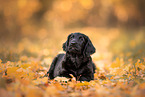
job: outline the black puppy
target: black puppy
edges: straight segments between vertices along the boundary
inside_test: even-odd
[[[70,78],[72,77],[68,74],[72,74],[77,80],[82,81],[89,81],[94,79],[95,66],[90,55],[94,53],[95,53],[95,49],[89,38],[85,35],[81,33],[73,33],[69,35],[67,40],[63,45],[63,50],[67,53],[65,54],[58,54],[54,59],[52,63],[48,72],[50,80],[51,79],[53,79],[58,76],[62,77],[66,77]]]

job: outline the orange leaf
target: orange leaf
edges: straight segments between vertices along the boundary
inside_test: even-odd
[[[86,86],[90,85],[90,83],[85,81],[81,83],[77,83],[76,86]]]
[[[25,69],[29,67],[31,65],[29,64],[24,64],[20,66]]]
[[[111,68],[115,68],[120,67],[120,62],[119,58],[116,58],[116,62],[115,62],[111,64]]]
[[[16,70],[20,67],[11,67],[7,68],[7,75],[10,76],[15,76],[16,74]]]

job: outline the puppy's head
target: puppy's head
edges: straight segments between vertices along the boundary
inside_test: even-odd
[[[63,50],[70,53],[77,54],[81,54],[89,56],[90,55],[94,53],[95,53],[95,49],[92,43],[88,37],[88,36],[85,35],[81,33],[73,33],[69,35],[67,40],[63,45]]]

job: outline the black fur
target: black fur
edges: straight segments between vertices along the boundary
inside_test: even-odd
[[[73,33],[69,35],[67,40],[63,45],[63,50],[67,53],[63,54],[58,54],[54,59],[52,63],[48,72],[50,80],[51,79],[53,79],[58,76],[71,78],[72,77],[68,74],[72,74],[77,80],[82,81],[89,81],[94,79],[95,66],[90,55],[94,53],[95,53],[95,49],[92,43],[88,37],[88,36],[85,35],[81,33]]]

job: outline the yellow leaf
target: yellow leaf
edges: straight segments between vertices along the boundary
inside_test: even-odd
[[[31,72],[32,73],[28,73],[28,75],[29,79],[33,79],[35,77],[35,73]]]
[[[45,77],[41,79],[42,82],[47,83],[48,81],[48,77]]]
[[[125,72],[121,67],[120,69],[116,69],[116,75],[121,75],[126,74],[126,70]]]
[[[109,79],[114,79],[114,76],[113,76]]]
[[[118,58],[116,58],[116,62],[115,62],[111,64],[111,68],[115,68],[120,67],[120,59]]]
[[[15,76],[16,72],[16,70],[20,67],[11,67],[7,68],[7,75],[10,76]]]
[[[78,83],[77,82],[76,86],[86,86],[90,85],[90,83],[85,81],[84,82]]]
[[[25,69],[29,67],[31,65],[29,64],[24,64],[20,66]]]
[[[69,87],[74,88],[75,87],[75,83],[73,82],[68,82]]]
[[[71,80],[74,84],[76,82],[76,78],[71,74],[68,74],[72,77]]]
[[[88,83],[92,86],[96,85],[96,82],[95,81],[91,81]]]
[[[59,82],[58,82],[51,84],[57,88],[55,89],[59,89],[57,90],[61,91],[65,90]]]
[[[104,84],[102,85],[106,84],[111,83],[111,81],[107,79],[108,80],[103,80],[101,84]]]
[[[138,65],[137,65],[140,69],[144,70],[145,69],[145,65],[142,64],[144,63],[138,63]]]

